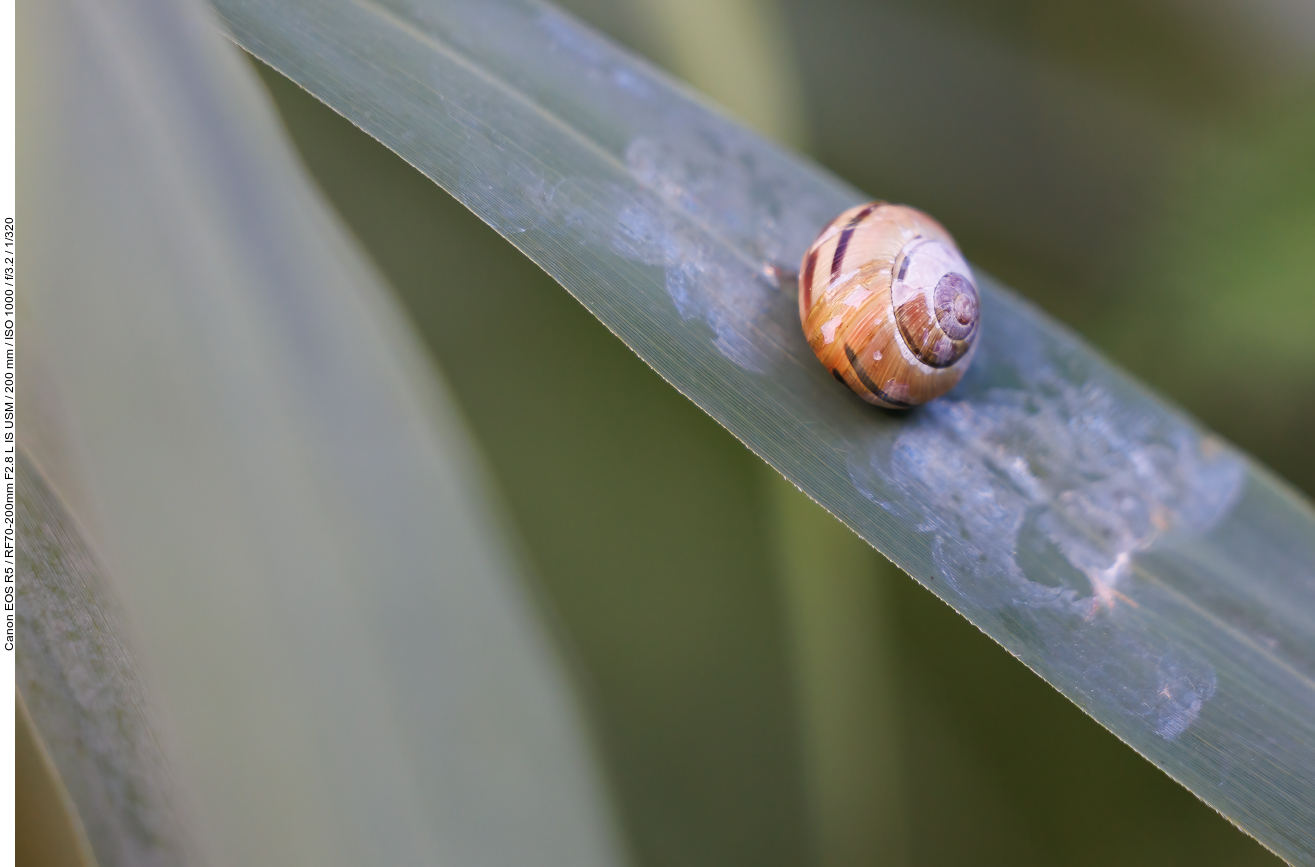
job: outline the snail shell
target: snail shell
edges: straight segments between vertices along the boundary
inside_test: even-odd
[[[979,330],[979,299],[971,271],[948,233],[938,222],[919,210],[906,206],[874,202],[848,209],[827,225],[809,248],[801,264],[799,283],[800,315],[806,337],[818,358],[832,373],[870,404],[901,409],[928,402],[953,388],[970,364]]]

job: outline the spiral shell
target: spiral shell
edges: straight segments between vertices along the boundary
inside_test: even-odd
[[[800,318],[811,348],[833,375],[870,403],[889,408],[908,408],[939,397],[957,384],[971,361],[980,327],[979,298],[971,272],[950,235],[939,223],[918,209],[874,201],[847,210],[826,226],[809,248],[801,264],[799,283]]]

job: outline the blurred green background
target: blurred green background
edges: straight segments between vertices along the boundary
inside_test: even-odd
[[[1278,861],[1125,746],[793,489],[641,362],[560,287],[456,202],[367,136],[267,68],[260,70],[311,173],[398,293],[459,399],[493,471],[590,706],[625,829],[638,865],[1261,864]],[[1315,13],[1296,0],[1048,2],[724,0],[574,0],[572,11],[686,78],[766,133],[801,148],[872,195],[924,207],[951,227],[970,259],[1014,287],[1308,493],[1315,492],[1315,459],[1306,439],[1315,419],[1315,70]]]

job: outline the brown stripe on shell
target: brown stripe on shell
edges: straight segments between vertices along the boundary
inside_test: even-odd
[[[910,408],[912,404],[894,397],[877,385],[867,373],[860,363],[857,354],[847,342],[844,347],[847,358],[855,375],[863,385],[879,399],[893,407],[900,408]]]
[[[877,208],[877,203],[871,203],[853,217],[842,232],[832,261],[831,276],[832,281],[839,276],[847,248],[856,228]]]
[[[805,312],[811,309],[811,297],[814,274],[819,251],[815,247],[808,254],[800,285],[803,293],[803,309]]]
[[[919,294],[899,307],[895,317],[901,335],[907,348],[921,361],[931,367],[938,367],[935,356],[931,350],[939,333],[934,319],[929,315],[923,297]]]
[[[905,255],[902,259],[898,273],[895,278],[895,281],[901,281],[905,278],[909,264],[909,258]]]

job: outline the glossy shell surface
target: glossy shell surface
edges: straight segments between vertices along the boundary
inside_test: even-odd
[[[807,251],[800,267],[799,306],[804,332],[815,354],[833,375],[870,403],[901,410],[924,403],[950,390],[959,381],[971,360],[980,328],[979,299],[972,273],[948,232],[931,217],[912,207],[875,202],[848,209],[825,227]]]

